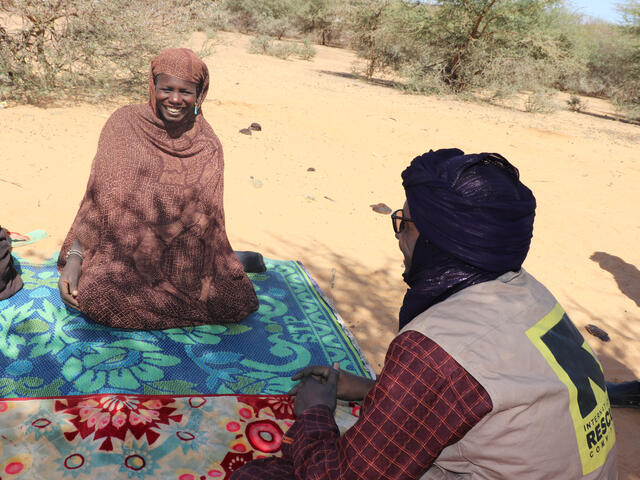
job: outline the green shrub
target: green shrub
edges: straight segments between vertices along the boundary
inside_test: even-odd
[[[316,53],[315,49],[307,39],[301,43],[285,41],[275,41],[267,35],[259,35],[251,39],[248,51],[251,53],[268,55],[283,59],[288,59],[293,56],[295,56],[304,60],[309,60],[314,57]]]
[[[263,17],[258,20],[256,28],[256,32],[261,35],[267,35],[278,39],[279,40],[291,33],[292,29],[289,20],[285,18],[275,18]]]
[[[279,43],[274,43],[271,49],[267,54],[282,59],[286,60],[293,55],[296,49],[292,43],[288,42],[277,42]]]
[[[249,53],[260,54],[269,54],[273,47],[273,39],[266,35],[259,35],[250,39]]]
[[[584,111],[586,107],[586,103],[582,101],[582,99],[581,98],[576,96],[577,95],[571,95],[569,100],[567,100],[568,109],[575,112],[580,112]]]
[[[305,39],[298,49],[296,55],[303,60],[310,60],[315,57],[317,52],[311,41],[309,39]]]
[[[439,95],[446,94],[451,92],[450,88],[443,82],[441,72],[436,69],[427,68],[423,68],[418,64],[411,64],[402,68],[401,72],[405,79],[403,86],[404,90],[409,93],[424,94],[432,94]]]
[[[292,20],[294,28],[304,35],[308,35],[312,34],[316,35],[320,44],[325,45],[331,44],[344,45],[343,39],[345,32],[343,16],[340,11],[342,0],[297,0],[294,5]]]
[[[291,25],[295,0],[225,0],[222,4],[222,8],[229,13],[230,21],[238,30],[244,33],[258,33],[271,35],[281,38],[289,30]]]
[[[533,113],[551,113],[556,109],[553,100],[554,92],[546,89],[541,89],[533,92],[527,98],[524,107],[526,112]]]

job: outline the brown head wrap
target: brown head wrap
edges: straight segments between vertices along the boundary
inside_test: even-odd
[[[199,112],[201,111],[201,106],[207,94],[209,86],[209,73],[206,64],[196,56],[192,50],[185,48],[163,49],[151,62],[149,85],[150,103],[153,111],[157,113],[155,101],[155,77],[161,74],[165,74],[173,76],[189,82],[195,83],[198,87],[198,97],[196,101],[196,105]]]

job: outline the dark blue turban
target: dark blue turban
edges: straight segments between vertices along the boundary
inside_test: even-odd
[[[494,153],[466,155],[459,149],[444,149],[429,152],[415,158],[402,175],[411,217],[420,233],[414,248],[411,265],[403,276],[410,287],[405,296],[399,317],[400,328],[410,322],[415,316],[459,291],[475,284],[492,280],[509,270],[519,270],[527,254],[531,240],[536,202],[530,190],[519,181],[517,169],[501,156]]]
[[[536,201],[531,191],[519,181],[518,170],[503,157],[495,153],[486,153],[466,155],[460,149],[442,149],[435,151],[430,151],[414,159],[409,167],[402,173],[403,183],[412,218],[421,234],[428,240],[445,251],[469,264],[490,272],[503,272],[520,268],[528,252],[532,235]]]

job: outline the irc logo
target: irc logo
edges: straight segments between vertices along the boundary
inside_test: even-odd
[[[569,409],[574,424],[584,475],[590,473],[603,465],[607,458],[607,454],[615,443],[615,434],[602,369],[594,354],[561,307],[557,304],[551,312],[527,331],[527,335],[558,377],[567,387],[569,395]]]

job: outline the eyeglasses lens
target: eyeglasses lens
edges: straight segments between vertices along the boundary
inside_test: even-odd
[[[402,217],[403,217],[403,211],[404,210],[400,209],[394,212],[393,211],[392,217],[394,232],[398,233],[402,232],[405,226],[405,222]]]

